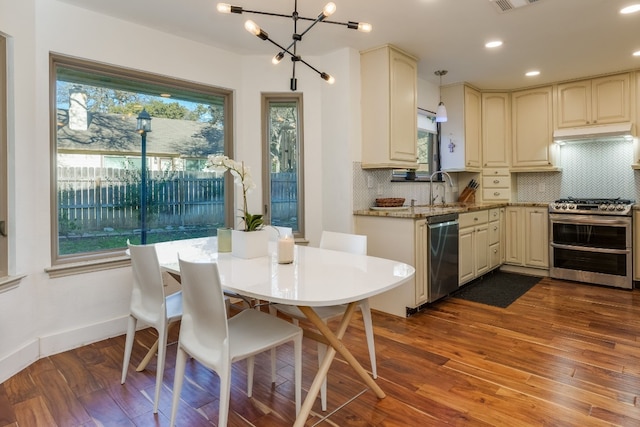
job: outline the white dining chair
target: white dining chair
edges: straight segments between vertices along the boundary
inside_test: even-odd
[[[156,329],[158,333],[156,381],[153,413],[158,413],[158,406],[164,371],[167,340],[169,325],[180,320],[182,316],[182,293],[179,291],[170,295],[165,295],[164,284],[155,246],[151,245],[136,245],[128,244],[133,274],[133,284],[130,305],[130,311],[126,336],[122,371],[121,384],[125,384],[138,319]]]
[[[296,416],[299,412],[301,404],[302,348],[302,329],[291,323],[257,310],[244,310],[227,320],[222,289],[217,264],[209,262],[197,263],[179,259],[183,291],[183,316],[180,329],[176,361],[172,408],[170,426],[174,426],[179,404],[187,356],[191,356],[203,365],[217,373],[220,379],[219,415],[218,426],[226,426],[229,412],[231,365],[238,360],[247,359],[247,395],[252,396],[254,364],[254,356],[277,346],[293,341],[295,362],[294,371]]]
[[[366,255],[367,251],[367,236],[352,234],[327,231],[323,231],[321,237],[319,248]],[[373,328],[370,308],[368,298],[359,302],[358,306],[361,311],[365,328],[365,332],[370,358],[373,379],[377,378],[377,369]],[[283,313],[292,318],[294,323],[297,325],[299,320],[306,320],[306,316],[295,306],[280,304],[273,304],[269,306],[270,314],[275,315],[279,312]],[[343,316],[346,309],[346,305],[334,305],[336,306],[314,307],[314,310],[325,323],[333,319],[340,318]],[[327,386],[326,377],[321,387],[321,400],[322,410],[326,411],[327,407],[326,394]],[[326,353],[326,345],[318,342],[318,363],[320,364]],[[275,351],[272,351],[272,373],[275,369]]]

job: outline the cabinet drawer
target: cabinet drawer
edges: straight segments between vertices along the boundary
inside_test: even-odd
[[[494,176],[488,177],[484,176],[482,180],[483,184],[483,188],[510,188],[510,177],[500,176]]]
[[[498,208],[494,208],[489,210],[489,214],[488,219],[490,221],[498,221],[500,218],[500,209]]]
[[[510,173],[508,168],[486,168],[484,169],[483,170],[483,175],[484,177],[493,176],[505,176],[509,177]]]
[[[488,210],[481,210],[479,211],[470,212],[464,213],[459,215],[459,227],[460,229],[474,226],[482,224],[486,224],[488,221]]]
[[[495,188],[491,189],[483,189],[483,200],[501,200],[508,201],[510,197],[510,190],[502,188]]]
[[[489,236],[489,245],[492,245],[500,242],[500,228],[499,221],[490,221],[488,230]]]

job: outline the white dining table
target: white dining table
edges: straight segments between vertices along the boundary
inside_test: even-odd
[[[328,349],[293,426],[303,426],[310,413],[323,381],[337,351],[346,360],[379,398],[385,398],[385,393],[354,357],[342,340],[358,302],[402,285],[414,276],[415,270],[413,266],[400,262],[381,258],[299,245],[294,247],[294,263],[282,264],[277,263],[276,243],[270,243],[268,256],[250,259],[236,258],[230,253],[218,253],[216,237],[203,238],[157,243],[156,247],[160,265],[170,273],[179,274],[178,257],[190,261],[217,262],[223,289],[228,291],[259,300],[298,306],[320,333],[305,330],[305,335],[328,345]],[[328,306],[347,303],[347,308],[336,331],[332,331],[316,314],[313,307]]]

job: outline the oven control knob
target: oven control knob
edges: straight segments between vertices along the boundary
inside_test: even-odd
[[[621,204],[617,204],[615,209],[619,211],[623,211],[625,208],[625,206]]]
[[[599,210],[606,211],[607,209],[607,205],[605,204],[600,204],[598,208]]]
[[[608,205],[607,209],[610,211],[616,210],[615,209],[615,205],[613,204],[609,204],[611,205]]]
[[[568,207],[568,209],[573,210],[577,209],[576,208],[576,205],[574,204],[569,204]]]
[[[564,203],[560,205],[561,209],[567,209],[567,204],[564,204]]]

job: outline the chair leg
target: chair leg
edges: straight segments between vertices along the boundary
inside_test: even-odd
[[[375,348],[374,335],[371,312],[368,299],[360,302],[360,307],[362,315],[365,328],[365,331],[370,359],[371,364],[372,376],[375,380],[377,377],[377,368]]]
[[[253,379],[254,371],[255,357],[251,356],[247,358],[247,393],[248,397],[252,397],[252,393]]]
[[[131,315],[130,315],[128,320],[128,324],[124,350],[123,363],[121,380],[121,384],[124,384],[125,382],[128,370],[128,366],[130,361],[136,328],[137,323],[137,319]]]
[[[322,411],[327,411],[327,380],[326,375],[321,385],[320,393],[321,399],[321,407]],[[317,346],[318,364],[320,366],[326,354],[327,348],[325,344],[318,342]]]
[[[158,331],[158,341],[159,339],[158,348],[158,352],[156,372],[156,382],[154,402],[154,407],[153,414],[158,413],[158,409],[160,394],[162,386],[165,363],[168,329],[167,325],[161,325]]]
[[[176,360],[174,381],[173,390],[172,411],[171,409],[170,427],[175,426],[175,422],[180,399],[181,390],[184,377],[187,354],[178,344],[178,347]]]
[[[295,366],[294,368],[295,372],[294,374],[295,382],[295,394],[296,412],[296,416],[298,416],[300,412],[301,406],[301,389],[302,367],[302,333],[294,339]]]
[[[218,373],[220,380],[219,416],[218,425],[220,427],[226,427],[227,425],[229,409],[230,391],[230,387],[231,365],[225,361],[223,367]]]
[[[277,357],[276,349],[275,347],[270,350],[271,360],[271,374],[272,384],[275,384],[276,380],[276,371],[277,365],[276,367]],[[273,305],[269,305],[269,314],[277,317],[277,310]]]

